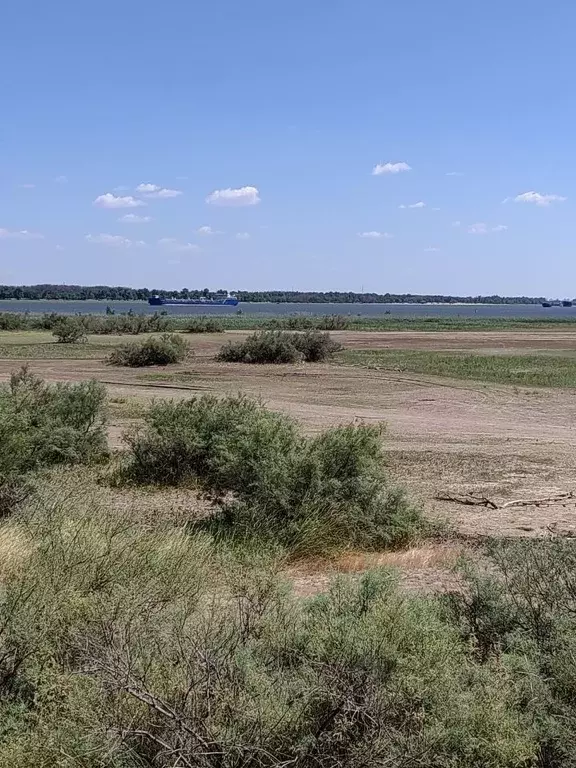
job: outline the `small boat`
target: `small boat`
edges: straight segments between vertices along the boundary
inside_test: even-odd
[[[230,296],[219,298],[207,298],[203,297],[196,299],[169,299],[158,296],[153,296],[148,299],[149,305],[156,306],[237,306],[239,302],[237,298]]]
[[[573,302],[570,300],[563,300],[562,302],[562,306],[565,307],[571,307],[573,306]]]
[[[542,302],[542,307],[547,308],[553,307],[551,302],[544,301],[546,302]]]

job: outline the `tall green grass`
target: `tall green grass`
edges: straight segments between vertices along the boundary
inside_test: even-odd
[[[340,361],[350,364],[363,366],[380,370],[412,373],[531,387],[576,387],[576,356],[548,355],[493,355],[395,350],[347,350],[339,356]]]

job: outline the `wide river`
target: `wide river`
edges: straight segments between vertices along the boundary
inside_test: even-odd
[[[547,308],[537,305],[454,305],[403,304],[283,303],[241,303],[236,307],[185,305],[181,306],[151,307],[147,302],[109,301],[4,300],[0,302],[0,311],[42,313],[47,312],[104,314],[107,306],[119,313],[131,311],[135,313],[152,313],[164,309],[171,315],[226,314],[233,314],[240,310],[245,314],[287,315],[294,314],[373,316],[388,314],[394,317],[512,318],[545,318],[568,317],[576,319],[576,307],[567,308],[555,306]]]

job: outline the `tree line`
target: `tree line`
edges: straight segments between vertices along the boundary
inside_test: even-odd
[[[408,303],[429,303],[448,304],[455,303],[478,304],[538,304],[545,301],[544,297],[515,296],[511,297],[497,295],[485,296],[456,296],[432,294],[428,295],[412,294],[338,292],[334,291],[321,292],[283,291],[234,291],[233,294],[242,302],[305,303],[371,304],[376,303],[397,304]],[[115,286],[90,286],[41,284],[28,286],[18,286],[0,285],[0,299],[47,300],[67,300],[146,301],[149,297],[157,295],[166,298],[187,299],[217,297],[227,294],[226,290],[211,291],[207,288],[193,289],[169,290]]]

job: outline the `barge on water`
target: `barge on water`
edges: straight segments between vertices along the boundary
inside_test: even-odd
[[[196,299],[170,299],[157,296],[153,296],[148,299],[148,303],[152,306],[237,306],[239,302],[237,298],[230,296],[219,298],[207,298],[203,297]]]

